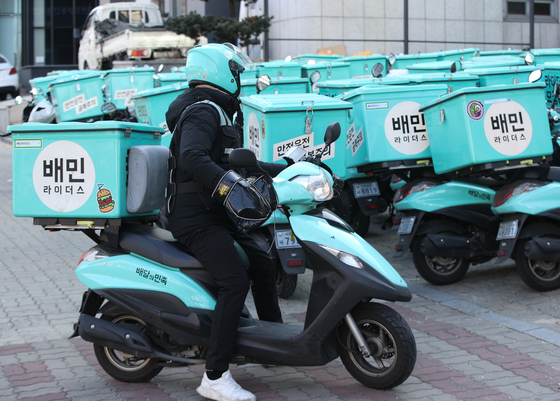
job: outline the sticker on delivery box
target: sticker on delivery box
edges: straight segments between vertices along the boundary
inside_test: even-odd
[[[252,150],[255,154],[258,160],[260,160],[261,154],[261,134],[260,125],[257,117],[255,113],[251,113],[248,120],[247,131],[248,144],[247,142],[248,149]]]
[[[420,153],[427,149],[429,145],[429,141],[426,127],[424,114],[419,111],[420,104],[412,101],[403,101],[391,108],[385,119],[385,134],[387,139],[391,145],[397,152],[408,155],[415,155]]]
[[[484,130],[487,140],[496,151],[507,156],[513,156],[518,155],[527,149],[532,139],[532,123],[529,115],[523,106],[512,100],[505,102],[492,104],[487,110],[484,119]]]
[[[286,152],[291,148],[295,146],[301,147],[307,151],[307,156],[314,157],[321,153],[325,144],[322,143],[313,147],[314,135],[312,132],[311,134],[307,134],[284,141],[273,145],[273,161],[281,160]],[[335,147],[333,142],[324,152],[322,158],[323,161],[335,157]]]
[[[34,164],[33,173],[33,183],[35,191],[42,203],[49,208],[58,212],[71,212],[82,206],[89,198],[95,186],[95,170],[93,162],[86,150],[74,142],[64,140],[55,142],[45,147],[39,154]]]

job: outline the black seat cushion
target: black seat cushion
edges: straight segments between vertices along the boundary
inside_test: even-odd
[[[142,256],[167,266],[179,268],[188,268],[203,269],[202,265],[190,252],[187,248],[175,240],[170,232],[160,228],[144,225],[122,225],[119,231],[119,246],[123,249]]]

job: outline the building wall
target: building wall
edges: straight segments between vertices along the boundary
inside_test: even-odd
[[[8,60],[8,61],[18,69],[21,69],[21,41],[18,39],[21,38],[21,2],[17,0],[0,0],[0,51]]]
[[[368,50],[376,54],[402,53],[404,49],[404,0],[269,0],[269,16],[274,16],[269,35],[269,59],[282,59],[289,55],[316,53],[318,49],[329,46],[345,44],[349,55]],[[527,47],[530,41],[529,23],[504,21],[505,2],[501,0],[408,0],[409,23],[408,28],[409,45],[408,53],[428,52],[473,47],[483,50],[494,50]],[[535,23],[534,34],[534,48],[560,48],[558,21],[552,23]],[[553,5],[557,10],[558,4],[556,0]]]

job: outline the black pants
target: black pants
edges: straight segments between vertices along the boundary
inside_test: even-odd
[[[227,370],[232,356],[240,317],[249,288],[251,288],[259,319],[276,322],[283,322],[278,302],[275,278],[275,267],[269,256],[247,233],[238,231],[227,225],[213,224],[177,239],[188,247],[202,264],[211,274],[220,288],[212,322],[206,365],[207,370]],[[234,240],[242,247],[250,260],[250,267],[246,269],[239,257]]]

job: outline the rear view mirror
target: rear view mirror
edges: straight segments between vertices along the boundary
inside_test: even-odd
[[[340,137],[341,129],[340,124],[337,122],[333,122],[327,127],[324,138],[324,142],[327,146],[334,142]]]
[[[529,74],[528,82],[533,83],[538,81],[542,76],[542,71],[540,70],[536,70],[532,72],[531,72],[530,76]]]
[[[380,63],[376,63],[373,67],[371,73],[372,71],[372,75],[374,78],[378,78],[382,77],[382,73],[384,69],[383,65]]]
[[[116,106],[112,103],[110,102],[106,102],[101,106],[101,110],[103,114],[110,114],[116,111],[117,110]]]
[[[530,52],[528,52],[525,56],[524,58],[525,62],[526,65],[530,65],[534,64],[535,58],[534,54]]]
[[[320,72],[318,71],[314,71],[310,76],[310,82],[313,84],[317,83],[320,80],[321,76]]]
[[[286,62],[290,62],[292,61],[292,57],[293,56],[289,55],[283,60]]]
[[[461,70],[462,69],[462,65],[460,61],[456,61],[451,65],[450,69],[451,73],[454,73]]]
[[[396,56],[395,55],[391,53],[388,57],[388,61],[391,66],[393,66],[396,60]]]
[[[256,83],[257,93],[258,94],[262,91],[264,90],[271,85],[271,78],[267,75],[263,75],[258,78]]]

